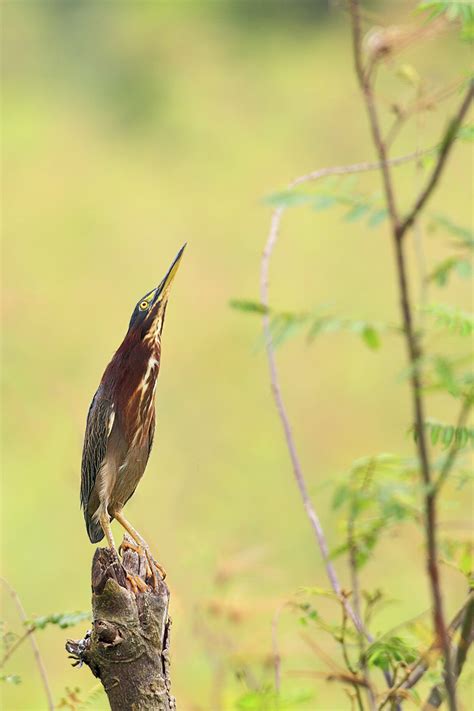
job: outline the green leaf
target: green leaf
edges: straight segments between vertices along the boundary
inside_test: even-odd
[[[364,328],[361,335],[363,340],[369,348],[373,350],[377,350],[381,346],[379,335],[377,331],[372,327],[367,325]]]
[[[253,313],[264,314],[269,312],[269,308],[258,302],[249,300],[238,300],[234,299],[229,301],[229,306],[234,309],[240,311]]]
[[[365,204],[355,204],[344,216],[344,220],[347,222],[353,222],[358,220],[362,218],[370,209],[369,205]]]
[[[466,336],[471,335],[474,331],[474,318],[473,314],[464,311],[455,307],[443,304],[432,304],[421,309],[426,313],[436,319],[437,324],[446,328],[452,332],[457,333],[462,336]]]
[[[375,666],[384,670],[388,671],[391,665],[402,662],[407,665],[415,661],[418,657],[418,651],[399,636],[389,636],[376,641],[369,646],[367,650],[367,661],[370,666]]]
[[[337,199],[334,195],[324,194],[319,194],[315,196],[312,204],[313,210],[317,211],[321,211],[330,207],[337,203]]]
[[[432,445],[434,446],[438,443],[440,432],[441,434],[441,426],[438,424],[434,424],[430,429],[430,434]]]
[[[368,220],[368,226],[371,228],[375,228],[380,224],[387,218],[388,212],[386,208],[382,208],[373,211],[370,216]]]
[[[2,681],[6,683],[10,683],[16,685],[20,684],[22,680],[20,676],[16,674],[8,674],[6,675],[0,675],[0,681]]]
[[[471,440],[474,444],[474,429],[467,427],[459,427],[450,424],[446,424],[430,418],[424,422],[425,429],[429,431],[430,436],[433,446],[440,444],[445,450],[451,446],[454,445],[461,449],[467,447]]]
[[[445,286],[448,282],[449,277],[454,270],[461,278],[470,278],[472,271],[471,262],[466,258],[448,257],[438,264],[428,277],[428,281],[435,281],[439,287]]]
[[[474,123],[470,123],[460,127],[457,135],[460,140],[466,142],[470,142],[474,141]],[[474,29],[470,25],[469,29],[474,35]],[[472,35],[468,38],[472,40]]]
[[[474,233],[472,229],[459,225],[447,216],[439,213],[430,214],[430,228],[440,227],[459,239],[462,245],[471,249],[474,249]]]
[[[452,426],[448,426],[444,429],[442,437],[442,442],[444,447],[447,448],[452,444],[454,437],[455,432],[455,428]]]
[[[85,620],[90,620],[90,613],[86,612],[75,612],[73,613],[62,613],[34,618],[26,623],[28,625],[38,630],[43,629],[49,625],[56,625],[63,629],[74,626]]]
[[[337,488],[333,497],[332,502],[332,508],[335,510],[339,509],[342,505],[346,503],[351,495],[351,491],[348,485],[344,483]]]
[[[455,268],[458,275],[463,278],[466,279],[470,278],[473,272],[472,267],[472,263],[466,259],[463,259],[458,261]]]
[[[288,190],[272,194],[265,199],[264,202],[273,207],[289,208],[306,204],[314,200],[314,195],[309,195]]]

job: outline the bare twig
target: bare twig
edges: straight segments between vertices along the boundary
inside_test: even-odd
[[[327,574],[332,588],[338,597],[342,599],[340,585],[333,565],[330,559],[328,546],[320,520],[311,502],[306,483],[295,445],[290,423],[283,400],[275,361],[270,324],[270,317],[268,312],[269,300],[268,288],[269,282],[269,264],[271,255],[277,240],[280,223],[284,208],[277,208],[272,215],[270,233],[262,256],[261,275],[261,302],[267,308],[263,318],[264,335],[273,395],[280,418],[282,423],[295,477],[305,510],[314,532],[325,564]],[[350,607],[349,615],[358,629],[361,625],[360,620],[356,619],[353,611]]]
[[[16,647],[27,638],[29,638],[35,659],[42,681],[47,701],[47,706],[50,711],[54,711],[54,702],[46,671],[39,649],[33,629],[31,627],[20,639],[20,641],[14,646]],[[20,617],[25,624],[28,619],[20,599],[16,591],[8,582],[5,578],[0,577],[1,581],[7,589],[13,600],[18,611]],[[6,661],[4,657],[2,663]],[[11,653],[15,650],[10,650]]]

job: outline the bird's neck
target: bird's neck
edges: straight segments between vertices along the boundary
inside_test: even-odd
[[[142,339],[132,334],[127,335],[112,359],[107,369],[114,374],[114,385],[130,397],[145,379],[149,382],[156,380],[159,369],[161,351],[159,339]],[[107,381],[105,373],[103,379]]]

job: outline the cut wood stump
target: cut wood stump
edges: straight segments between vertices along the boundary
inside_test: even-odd
[[[170,691],[169,648],[171,620],[168,615],[169,591],[156,568],[157,585],[155,590],[151,579],[146,579],[146,560],[144,556],[128,548],[124,550],[122,562],[118,561],[113,552],[107,548],[100,548],[95,551],[92,566],[92,627],[81,640],[67,640],[66,650],[79,666],[86,664],[95,676],[99,678],[107,694],[112,711],[176,711],[176,702]],[[146,590],[134,593],[127,575],[139,576],[146,585]],[[127,535],[123,539],[131,543]]]

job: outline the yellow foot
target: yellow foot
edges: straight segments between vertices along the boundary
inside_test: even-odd
[[[147,586],[140,576],[131,574],[126,572],[126,577],[132,589],[133,594],[137,595],[138,591],[143,592],[147,590]]]
[[[153,582],[153,588],[156,589],[157,585],[157,580],[155,570],[155,566],[164,581],[166,577],[166,571],[152,556],[148,546],[135,544],[125,539],[124,539],[119,549],[119,553],[123,555],[123,551],[128,549],[138,553],[139,555],[143,555],[146,560],[145,578],[152,578]]]

